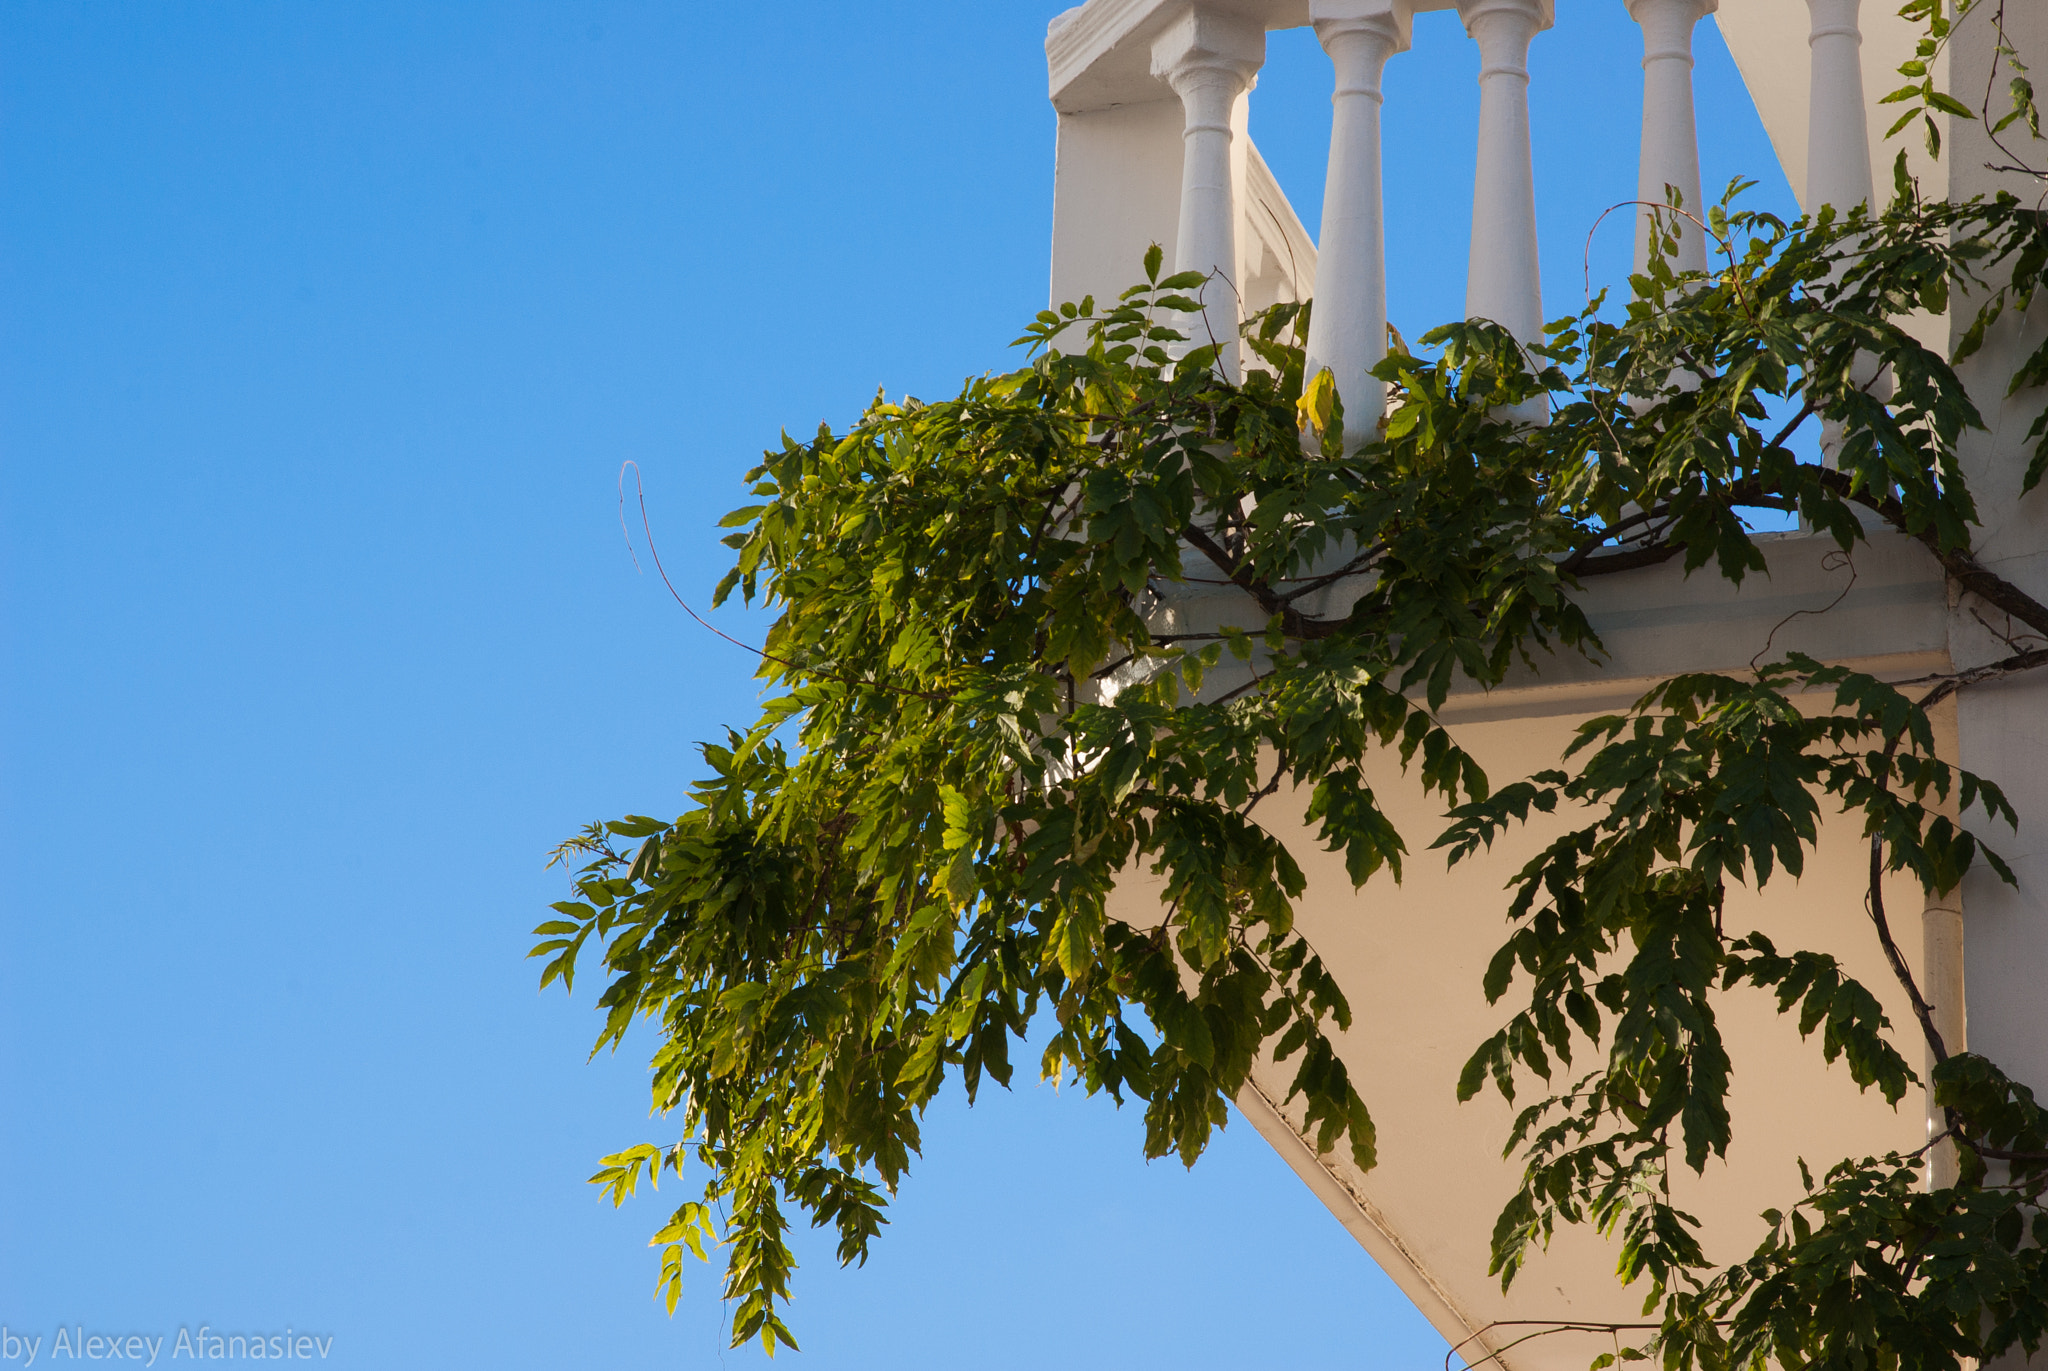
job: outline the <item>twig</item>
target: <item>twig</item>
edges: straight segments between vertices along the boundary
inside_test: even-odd
[[[1609,524],[1603,525],[1596,537],[1577,548],[1559,563],[1559,570],[1573,574],[1589,564],[1597,551],[1620,532],[1634,525],[1649,523],[1663,516],[1668,507],[1660,504],[1651,510],[1640,509],[1634,514],[1624,516]]]
[[[1793,611],[1772,627],[1763,647],[1750,659],[1749,666],[1752,671],[1756,670],[1758,661],[1769,652],[1776,633],[1794,619],[1803,615],[1822,616],[1836,608],[1852,590],[1859,576],[1850,555],[1836,548],[1821,560],[1823,571],[1833,571],[1846,564],[1850,571],[1850,578],[1838,594],[1823,608],[1816,610],[1802,609]]]
[[[1965,687],[2048,664],[2048,649],[2037,649],[1981,666],[1938,678],[1920,678],[1903,684],[1916,684],[1931,679],[1938,679],[1938,684],[1919,700],[1918,705],[1923,711]]]
[[[1932,1009],[1925,1000],[1892,935],[1883,905],[1881,886],[1883,871],[1883,840],[1881,835],[1873,834],[1870,841],[1869,886],[1866,907],[1876,929],[1883,950],[1895,976],[1908,993],[1910,1002],[1937,1065],[1947,1060],[1949,1055],[1942,1036],[1933,1021]],[[1885,751],[1885,773],[1877,779],[1877,789],[1888,792],[1888,770],[1891,757],[1899,739],[1895,738]]]
[[[1575,574],[1583,576],[1600,575],[1658,565],[1676,556],[1683,549],[1677,544],[1661,544],[1594,557],[1589,555],[1586,560],[1568,568]]]
[[[1302,578],[1301,588],[1290,591],[1278,598],[1284,603],[1290,603],[1296,599],[1324,588],[1350,576],[1364,573],[1367,569],[1365,565],[1371,558],[1387,549],[1387,543],[1382,539],[1358,554],[1337,570],[1311,578]],[[1282,583],[1288,583],[1296,578],[1282,578]]]
[[[628,458],[620,468],[619,491],[622,531],[626,531],[624,516],[623,478],[627,467],[633,468],[641,519],[650,547],[650,554],[660,576],[672,597],[696,623],[716,636],[762,659],[788,668],[792,671],[858,688],[871,688],[937,703],[951,703],[950,696],[898,686],[885,682],[861,681],[800,664],[763,650],[729,635],[708,622],[683,599],[667,575],[659,557],[651,531],[651,525],[645,506],[644,487],[637,462]],[[627,540],[630,554],[632,546],[628,531]],[[637,554],[633,554],[635,563],[638,570]]]
[[[1810,398],[1787,424],[1766,444],[1766,450],[1780,446],[1809,418],[1817,412],[1814,402]]]
[[[2008,165],[1984,164],[1988,170],[2026,175],[2038,181],[2048,181],[2048,174],[2041,169],[2027,164],[2000,139],[1997,126],[1991,115],[1991,101],[2001,63],[2012,52],[2017,65],[2016,50],[2005,30],[2006,0],[1997,0],[1990,19],[1996,36],[1993,46],[1993,59],[1987,69],[1985,94],[1980,110],[1988,140],[2012,161]]]
[[[2005,630],[1996,629],[1973,605],[1970,611],[1972,617],[1989,632],[2011,650],[2015,652],[2027,651],[2022,645],[2021,640],[2027,638],[2040,638],[2038,634],[2012,634],[2009,621]]]
[[[1674,213],[1699,226],[1704,233],[1713,238],[1729,261],[1728,279],[1737,302],[1752,323],[1756,323],[1756,317],[1742,289],[1736,272],[1732,244],[1695,215],[1676,205],[1632,198],[1610,205],[1595,221],[1586,238],[1584,265],[1587,295],[1590,300],[1590,249],[1592,238],[1606,218],[1619,209],[1634,206],[1647,207],[1657,211]]]
[[[1483,1339],[1484,1335],[1496,1328],[1536,1325],[1538,1330],[1516,1338],[1489,1352],[1487,1356],[1467,1363],[1467,1371],[1472,1371],[1490,1361],[1495,1361],[1506,1351],[1531,1339],[1559,1332],[1580,1332],[1617,1334],[1621,1331],[1651,1330],[1661,1328],[1662,1323],[1610,1323],[1583,1321],[1521,1319],[1492,1321],[1446,1350],[1445,1371],[1450,1371],[1452,1357],[1468,1344]]]
[[[1261,581],[1244,570],[1241,562],[1233,558],[1203,530],[1191,522],[1181,530],[1181,536],[1228,576],[1233,584],[1247,593],[1266,612],[1281,619],[1283,631],[1290,636],[1306,640],[1317,640],[1333,636],[1342,625],[1307,618],[1296,611]]]
[[[1238,812],[1242,816],[1248,816],[1262,799],[1277,792],[1283,780],[1289,773],[1289,765],[1286,757],[1283,753],[1276,761],[1276,770],[1271,780],[1248,798],[1245,804]]]

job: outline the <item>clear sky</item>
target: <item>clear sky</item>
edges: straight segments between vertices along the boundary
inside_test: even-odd
[[[0,804],[0,1323],[50,1352],[58,1328],[176,1338],[178,1330],[331,1336],[329,1364],[358,1368],[749,1367],[760,1354],[724,1351],[715,1275],[697,1271],[673,1320],[650,1297],[660,1199],[611,1211],[584,1182],[599,1154],[664,1134],[645,1114],[643,1055],[586,1061],[592,997],[536,996],[526,933],[563,889],[543,852],[589,818],[678,810],[698,740],[750,717],[751,661],[691,624],[627,556],[615,502],[620,462],[640,463],[667,564],[687,591],[705,591],[725,565],[712,525],[777,431],[848,420],[877,388],[930,395],[1010,359],[1004,345],[1045,301],[1054,125],[1043,82],[1044,0],[588,3],[90,4],[10,0],[0,6]],[[1138,1119],[1075,1093],[1028,1088],[933,1110],[926,1153],[867,1269],[842,1273],[808,1237],[792,1315],[806,1368],[1432,1367],[1444,1345],[1249,1127],[1239,1122],[1195,1172],[1140,1159]],[[1641,43],[1619,0],[1561,0],[1559,27],[1535,40],[1532,93],[1547,305],[1561,313],[1580,299],[1585,233],[1604,206],[1633,194]],[[1427,15],[1386,79],[1392,314],[1410,337],[1460,309],[1476,111],[1476,52],[1449,15]],[[1309,34],[1276,34],[1253,108],[1253,134],[1312,231],[1318,221],[1331,75]],[[1792,201],[1711,23],[1698,32],[1706,182],[1757,174],[1756,202],[1789,214]],[[1626,268],[1629,228],[1619,215],[1593,244],[1595,284]]]

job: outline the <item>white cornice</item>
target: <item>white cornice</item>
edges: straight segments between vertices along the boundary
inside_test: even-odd
[[[1173,92],[1150,70],[1149,47],[1152,39],[1189,8],[1192,0],[1091,0],[1057,15],[1049,24],[1046,42],[1050,99],[1063,114],[1169,98]],[[1310,0],[1200,0],[1204,7],[1258,22],[1267,31],[1307,26],[1310,22]],[[1408,13],[1452,8],[1456,0],[1393,0]]]
[[[1184,5],[1183,0],[1094,0],[1060,14],[1049,27],[1046,42],[1050,99],[1059,110],[1066,113],[1162,98],[1172,94],[1150,71],[1149,42]]]
[[[1091,0],[1056,17],[1049,26],[1046,41],[1050,98],[1059,111],[1069,113],[1166,98],[1173,93],[1150,69],[1150,41],[1190,7],[1190,0]],[[1268,31],[1307,25],[1308,0],[1203,0],[1203,7],[1254,21]]]

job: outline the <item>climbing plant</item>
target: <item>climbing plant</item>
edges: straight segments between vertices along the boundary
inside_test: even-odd
[[[1943,142],[1937,115],[1983,122],[1987,139],[2004,161],[1986,164],[1991,170],[2022,175],[2048,183],[2048,170],[2011,145],[2019,134],[2006,132],[2018,124],[2033,142],[2041,139],[2040,113],[2029,71],[2009,33],[2006,0],[1908,0],[1898,14],[1926,32],[1916,42],[1914,55],[1897,68],[1905,83],[1881,98],[1880,104],[1904,106],[1886,133],[1894,136],[1918,122],[1930,154],[1939,158]],[[1938,74],[1957,37],[1974,29],[1987,33],[1990,59],[1983,88],[1974,105],[1940,88]]]
[[[1943,893],[1977,864],[2012,879],[1982,834],[2016,818],[1997,786],[1937,756],[1929,710],[1961,689],[2048,665],[2048,609],[1972,555],[1979,518],[1957,446],[1983,420],[1954,368],[2048,281],[2048,223],[2015,198],[1923,203],[1903,175],[1888,209],[1783,222],[1727,199],[1707,216],[1714,268],[1681,277],[1657,254],[1624,307],[1597,299],[1528,349],[1484,320],[1446,325],[1384,360],[1385,420],[1350,432],[1328,374],[1304,375],[1305,305],[1275,307],[1247,324],[1242,384],[1178,329],[1206,282],[1146,257],[1143,281],[1110,304],[1087,299],[1041,313],[1023,334],[1024,363],[940,401],[877,401],[849,428],[781,442],[748,477],[754,501],[726,517],[736,564],[714,593],[771,606],[760,717],[710,744],[683,814],[597,822],[558,848],[575,888],[538,930],[543,986],[600,966],[601,1049],[653,1021],[652,1097],[676,1138],[610,1155],[595,1178],[617,1203],[670,1173],[691,1188],[655,1240],[671,1309],[692,1256],[722,1244],[734,1342],[787,1343],[793,1217],[834,1230],[842,1262],[863,1261],[920,1146],[919,1115],[945,1086],[1008,1085],[1018,1063],[1143,1110],[1146,1155],[1196,1161],[1260,1059],[1281,1064],[1286,1106],[1316,1148],[1375,1165],[1370,1053],[1344,1059],[1331,1036],[1351,1024],[1344,992],[1294,921],[1305,875],[1264,820],[1286,806],[1342,858],[1370,920],[1413,860],[1483,861],[1497,836],[1540,815],[1574,820],[1513,878],[1485,991],[1510,1017],[1470,1054],[1460,1095],[1492,1089],[1524,1105],[1505,1144],[1526,1169],[1493,1234],[1493,1268],[1506,1283],[1561,1223],[1607,1230],[1648,1320],[1618,1355],[1673,1367],[1954,1368],[2040,1343],[2048,1326],[2048,1115],[1990,1060],[1948,1046],[1893,939],[1882,878],[1902,872]],[[1745,672],[1681,674],[1581,729],[1554,769],[1490,776],[1438,716],[1449,695],[1604,649],[1577,596],[1593,579],[1667,561],[1738,583],[1766,567],[1748,518],[1778,509],[1848,551],[1881,526],[1920,543],[1954,587],[2017,625],[2001,660],[1903,683],[1783,652]],[[1916,1084],[1922,1039],[1957,1178],[1930,1190],[1923,1153],[1841,1159],[1766,1216],[1770,1235],[1746,1261],[1711,1263],[1666,1182],[1730,1146],[1729,1069],[1715,1005],[1741,986],[1771,991],[1794,1033],[1893,1103]],[[1829,810],[1847,812],[1869,841],[1869,916],[1915,1019],[1897,1025],[1831,949],[1786,947],[1723,920],[1726,891],[1798,877]],[[1400,831],[1368,776],[1389,756],[1443,817],[1432,831]],[[1952,359],[1915,340],[1907,316],[1954,310],[1973,319]],[[1826,422],[1840,435],[1831,465],[1801,458],[1797,436]],[[2048,384],[2048,343],[2010,377],[2011,394]],[[1139,872],[1161,892],[1156,909],[1110,901]],[[2048,473],[2048,431],[2034,422],[2025,489]]]

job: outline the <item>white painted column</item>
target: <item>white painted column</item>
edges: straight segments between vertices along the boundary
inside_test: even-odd
[[[1833,204],[1840,215],[1872,199],[1872,178],[1860,59],[1859,0],[1807,0],[1810,17],[1810,92],[1805,210],[1816,214],[1822,204]]]
[[[1533,36],[1553,23],[1553,0],[1461,0],[1457,7],[1466,29],[1479,46],[1481,99],[1466,309],[1467,317],[1483,317],[1502,325],[1524,342],[1541,341],[1542,316],[1527,93],[1527,52]]]
[[[1318,253],[1316,293],[1307,343],[1308,375],[1329,367],[1344,408],[1346,448],[1354,449],[1370,437],[1385,408],[1385,386],[1369,372],[1385,356],[1387,313],[1381,142],[1382,74],[1388,57],[1409,47],[1412,21],[1404,0],[1310,0],[1312,25],[1335,70],[1332,132]]]
[[[1174,264],[1175,271],[1199,271],[1210,277],[1200,294],[1204,312],[1186,321],[1194,345],[1222,344],[1217,369],[1229,379],[1238,380],[1238,328],[1241,312],[1236,249],[1237,209],[1234,189],[1232,113],[1237,99],[1249,89],[1265,55],[1265,32],[1258,23],[1198,6],[1189,9],[1153,42],[1151,57],[1153,74],[1167,81],[1182,101],[1185,123],[1181,197]]]
[[[1943,896],[1927,895],[1923,913],[1923,955],[1922,992],[1947,1052],[1952,1055],[1968,1050],[1964,964],[1964,930],[1959,890]],[[1928,1153],[1928,1188],[1938,1189],[1953,1185],[1958,1175],[1958,1155],[1952,1143],[1942,1142]],[[1945,1129],[1945,1118],[1934,1102],[1931,1075],[1934,1063],[1930,1048],[1923,1053],[1923,1079],[1929,1084],[1926,1092],[1927,1136],[1931,1140]]]
[[[1644,95],[1637,199],[1660,205],[1667,202],[1667,187],[1677,188],[1687,212],[1704,219],[1694,103],[1692,33],[1700,18],[1718,8],[1718,0],[1628,0],[1628,10],[1642,28],[1644,43]],[[1698,226],[1680,216],[1675,224],[1680,236],[1673,268],[1679,271],[1705,271],[1707,256],[1705,236]],[[1647,269],[1654,213],[1645,208],[1638,216],[1634,269],[1639,274]]]
[[[1860,60],[1859,0],[1807,0],[1810,18],[1810,90],[1805,211],[1817,215],[1822,205],[1832,205],[1839,217],[1873,200],[1873,182]],[[1851,379],[1886,397],[1890,392],[1889,375],[1880,375],[1877,360],[1866,354],[1858,357]],[[1844,441],[1842,426],[1833,421],[1823,421],[1820,442],[1824,464],[1835,467]],[[1859,515],[1868,526],[1876,516]]]

